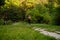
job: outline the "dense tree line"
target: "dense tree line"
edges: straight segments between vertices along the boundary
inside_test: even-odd
[[[60,1],[58,0],[51,0],[53,1],[49,0],[48,3],[49,4],[35,4],[32,2],[26,1],[26,0],[21,3],[20,0],[15,0],[17,1],[11,0],[0,0],[0,24],[1,24],[5,23],[3,24],[7,23],[6,24],[19,21],[26,21],[27,23],[28,19],[27,17],[30,15],[31,17],[31,23],[39,23],[52,24],[60,25],[60,10],[59,12],[60,8]]]

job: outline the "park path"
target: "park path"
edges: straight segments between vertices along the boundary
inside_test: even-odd
[[[60,40],[60,34],[59,34],[52,32],[47,31],[44,29],[36,27],[31,28],[33,29],[40,32],[41,33],[45,35],[53,37],[59,40]],[[15,23],[12,25],[18,25],[20,23]]]
[[[60,34],[59,34],[53,32],[49,32],[44,29],[39,28],[35,27],[32,28],[37,31],[38,31],[43,34],[46,35],[53,37],[59,40],[60,40]]]

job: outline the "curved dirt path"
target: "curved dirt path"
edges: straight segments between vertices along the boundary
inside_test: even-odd
[[[43,34],[46,35],[53,37],[59,40],[60,40],[60,34],[55,33],[53,32],[49,32],[44,29],[33,27],[34,30],[38,31]]]

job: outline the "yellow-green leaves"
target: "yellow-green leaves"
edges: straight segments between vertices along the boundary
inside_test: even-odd
[[[7,4],[11,4],[16,6],[20,6],[20,1],[18,0],[5,0],[6,5]]]
[[[17,5],[15,6],[19,6],[20,5],[20,1],[18,0],[12,0],[12,4]]]

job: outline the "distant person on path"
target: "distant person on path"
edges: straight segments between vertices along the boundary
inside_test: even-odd
[[[31,23],[31,15],[28,15],[27,19],[29,24]]]

